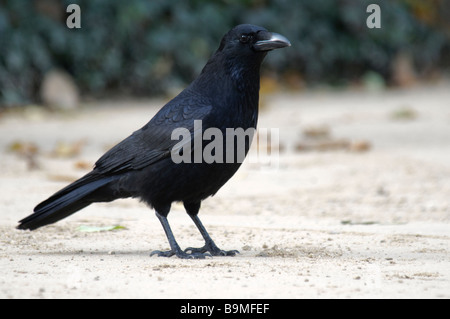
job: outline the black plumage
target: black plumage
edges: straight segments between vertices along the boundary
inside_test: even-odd
[[[58,221],[95,202],[108,202],[119,198],[136,197],[153,207],[167,235],[171,249],[166,252],[157,251],[152,253],[161,256],[169,256],[176,255],[181,258],[202,258],[206,255],[234,255],[236,251],[223,251],[215,245],[197,216],[202,200],[213,195],[234,175],[241,163],[236,161],[228,162],[224,160],[211,163],[203,161],[195,162],[193,148],[191,143],[192,161],[175,163],[172,157],[175,147],[180,140],[172,139],[172,133],[179,128],[188,129],[191,142],[209,128],[218,128],[224,135],[227,128],[256,128],[257,122],[261,64],[268,51],[290,45],[289,41],[281,35],[269,32],[264,28],[252,25],[239,25],[228,32],[223,38],[218,49],[209,60],[198,77],[184,90],[167,104],[143,127],[118,144],[102,156],[96,163],[92,171],[56,193],[35,207],[33,214],[21,220],[18,228],[31,230]],[[184,251],[177,244],[170,228],[167,218],[172,202],[183,202],[185,209],[198,228],[205,240],[205,246],[197,249],[189,248]],[[201,120],[201,130],[194,131],[196,120]],[[249,149],[251,141],[245,141],[245,155]],[[202,140],[201,149],[208,143]],[[226,147],[222,158],[226,158]]]

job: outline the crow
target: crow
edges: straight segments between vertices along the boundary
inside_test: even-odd
[[[260,80],[260,66],[268,51],[289,46],[289,40],[280,34],[268,32],[265,28],[248,24],[242,24],[233,28],[222,37],[219,47],[206,64],[197,78],[178,95],[161,108],[148,123],[105,153],[95,164],[92,171],[59,191],[35,207],[33,214],[19,221],[17,228],[33,230],[60,220],[95,202],[108,202],[121,198],[138,198],[154,209],[167,237],[170,247],[170,251],[154,251],[150,254],[165,257],[175,256],[182,258],[204,258],[208,256],[233,256],[239,252],[235,250],[225,251],[218,248],[199,219],[198,214],[202,201],[217,192],[234,174],[241,165],[241,161],[226,161],[221,159],[229,159],[227,152],[236,151],[238,147],[243,147],[246,155],[249,149],[251,141],[245,140],[244,145],[224,149],[222,157],[215,161],[204,161],[195,153],[199,146],[193,147],[191,141],[197,140],[207,129],[214,128],[225,135],[227,128],[255,129],[257,124]],[[167,218],[172,202],[182,202],[187,213],[192,219],[205,241],[204,247],[181,249],[174,237]],[[176,133],[181,128],[190,134],[182,143]],[[206,149],[206,141],[201,140],[200,151]],[[183,156],[184,161],[175,161],[175,156]]]

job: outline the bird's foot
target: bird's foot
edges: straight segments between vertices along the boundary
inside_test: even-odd
[[[175,255],[179,258],[184,259],[204,259],[207,257],[212,257],[210,253],[204,252],[196,252],[186,253],[188,252],[180,250],[175,251],[173,250],[165,251],[161,251],[157,250],[150,253],[150,257],[155,255],[159,257],[170,257],[174,255]]]
[[[212,256],[234,256],[240,252],[236,250],[234,250],[226,251],[219,248],[213,243],[211,244],[204,244],[206,245],[200,248],[195,248],[189,247],[184,250],[184,253],[189,252],[192,254],[200,254],[209,252]]]

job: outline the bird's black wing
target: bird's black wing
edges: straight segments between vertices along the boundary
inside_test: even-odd
[[[168,103],[143,127],[115,146],[102,156],[95,164],[94,170],[103,174],[115,174],[133,170],[138,170],[143,168],[162,159],[170,156],[172,147],[180,141],[171,139],[172,132],[177,128],[187,128],[191,133],[191,138],[193,138],[194,132],[194,120],[201,120],[207,117],[211,113],[212,107],[208,99],[198,95],[186,94],[184,90],[183,92]]]

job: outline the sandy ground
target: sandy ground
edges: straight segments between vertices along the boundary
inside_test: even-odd
[[[16,230],[17,221],[30,213],[36,204],[85,172],[105,150],[147,122],[164,101],[122,101],[94,103],[73,114],[50,113],[31,108],[24,112],[0,115],[0,151],[2,167],[0,174],[0,298],[450,298],[450,90],[444,84],[433,87],[375,93],[353,92],[307,92],[264,97],[259,127],[279,129],[282,147],[278,160],[270,164],[246,163],[233,178],[216,196],[204,202],[200,217],[216,242],[223,249],[237,249],[242,253],[235,257],[217,257],[201,260],[149,257],[149,251],[168,249],[168,244],[162,229],[152,210],[135,200],[125,200],[93,205],[59,223],[32,232]],[[181,247],[202,246],[201,237],[179,204],[173,206],[169,219]],[[105,226],[120,225],[127,229],[98,232],[80,232],[78,226]],[[305,129],[310,135],[327,135],[332,142],[318,148],[317,138],[305,138]],[[36,154],[27,158],[21,152],[32,144]],[[335,141],[350,141],[350,151]],[[312,146],[303,152],[298,150],[299,144]]]

